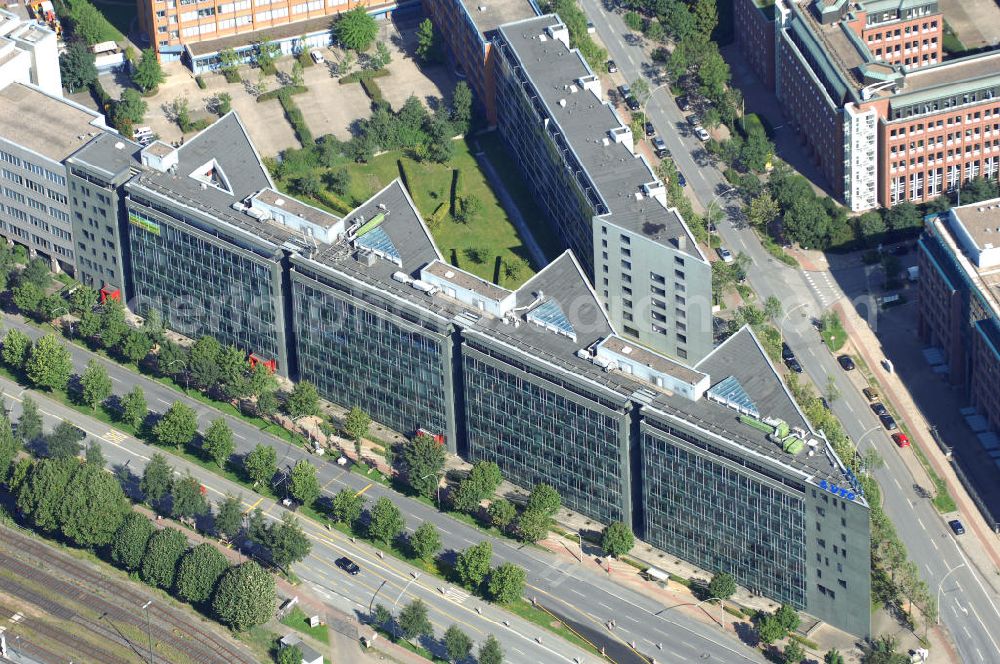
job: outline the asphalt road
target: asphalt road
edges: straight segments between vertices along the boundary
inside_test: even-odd
[[[718,227],[724,245],[734,252],[745,252],[752,261],[747,277],[761,300],[775,294],[782,302],[786,313],[779,327],[807,373],[822,390],[827,384],[827,375],[833,375],[842,396],[831,405],[850,436],[862,451],[873,446],[885,460],[885,466],[874,473],[884,493],[884,508],[933,593],[941,590],[940,618],[949,631],[964,662],[1000,662],[1000,646],[995,627],[1000,624],[999,598],[993,593],[959,547],[947,525],[928,499],[919,497],[913,487],[914,481],[899,456],[900,452],[885,434],[863,396],[856,390],[819,338],[811,322],[842,294],[836,280],[783,265],[766,253],[752,230],[733,226],[731,215]],[[656,89],[652,81],[653,94],[646,104],[646,112],[664,138],[696,198],[706,207],[729,187],[720,171],[709,163],[701,142],[691,135],[681,112],[667,88]],[[606,11],[600,0],[581,0],[581,5],[593,21],[599,36],[628,82],[642,76],[645,57],[641,45],[629,43],[625,36],[629,34],[619,14]]]
[[[385,495],[393,500],[404,513],[411,530],[428,520],[434,523],[441,535],[444,550],[460,550],[486,539],[492,542],[495,564],[506,561],[522,566],[527,572],[526,595],[536,597],[548,606],[599,629],[613,616],[619,622],[614,634],[620,639],[636,643],[637,650],[661,662],[686,662],[703,658],[727,662],[762,661],[761,653],[714,627],[678,612],[659,613],[665,608],[659,602],[615,583],[599,567],[567,562],[537,547],[524,547],[509,539],[493,537],[424,503],[405,496],[376,483],[364,492],[370,503]],[[290,467],[303,457],[317,465],[319,479],[325,495],[332,496],[345,486],[359,491],[371,484],[363,476],[343,470],[330,457],[315,457],[281,439],[265,433],[242,420],[221,413],[162,384],[68,342],[76,372],[81,373],[91,359],[96,359],[108,370],[115,394],[124,394],[137,385],[143,387],[150,409],[163,413],[175,400],[184,402],[196,411],[201,431],[217,417],[224,417],[233,431],[237,456],[248,452],[260,441],[277,448],[280,468]],[[361,596],[365,610],[381,578],[371,574],[348,580],[331,565],[336,556],[328,552],[295,573],[336,600],[344,585],[352,590],[346,593],[354,601]],[[124,434],[95,421],[86,429],[119,456],[108,459],[124,462],[139,446],[147,450],[140,455],[148,457],[152,449],[131,438],[124,451],[114,442]],[[511,662],[565,661],[563,654],[554,660],[551,651],[540,658],[530,640],[504,644],[514,658],[519,650],[525,654]],[[356,546],[338,533],[316,528],[317,541],[338,551]],[[410,572],[401,570],[401,563],[378,561],[400,590]],[[17,316],[4,315],[8,327],[16,327],[34,338],[43,332]],[[448,604],[434,588],[442,583],[426,578],[410,587],[434,590],[427,598],[439,606]],[[226,482],[198,467],[195,475],[210,487],[223,486]],[[567,654],[568,645],[545,632],[542,645]],[[467,612],[482,604],[470,598],[459,603]],[[357,562],[367,571],[373,554],[367,554]],[[484,604],[484,613],[494,610],[497,623],[503,614]],[[482,634],[493,632],[502,639],[501,630],[482,628]],[[439,633],[451,623],[439,617]],[[655,644],[669,644],[669,652],[660,651]],[[233,486],[232,491],[246,495],[250,492]],[[13,389],[8,382],[3,389],[9,395]],[[144,463],[144,459],[134,458],[132,465]],[[74,422],[83,419],[73,412]],[[272,511],[280,516],[280,507]]]

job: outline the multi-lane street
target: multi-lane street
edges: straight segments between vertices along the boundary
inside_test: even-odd
[[[715,661],[731,662],[762,661],[760,653],[715,627],[676,611],[663,612],[664,606],[651,598],[615,583],[597,567],[570,563],[535,547],[525,547],[506,539],[494,537],[414,499],[399,494],[376,483],[363,494],[372,502],[387,495],[402,509],[411,530],[427,520],[434,523],[441,535],[444,549],[460,550],[488,538],[492,543],[495,562],[508,561],[523,567],[527,573],[527,592],[559,614],[595,629],[604,629],[603,624],[612,617],[617,619],[616,637],[636,644],[636,650],[661,662],[688,662],[707,656]],[[245,454],[261,441],[276,447],[281,467],[294,465],[300,458],[307,458],[317,465],[319,479],[326,495],[332,495],[346,486],[359,491],[371,484],[364,476],[345,471],[328,457],[315,457],[281,439],[269,435],[242,420],[225,415],[158,382],[120,366],[75,345],[69,343],[75,370],[81,373],[91,359],[97,359],[107,370],[117,394],[123,394],[139,384],[144,390],[151,409],[162,413],[175,401],[181,401],[196,410],[200,427],[203,431],[213,419],[223,416],[233,431],[237,454]],[[315,568],[330,572],[326,581],[317,581],[327,593],[335,593],[347,579],[329,566],[336,557],[329,550]],[[338,551],[354,545],[338,535],[319,528],[317,542],[330,540]],[[15,327],[35,338],[43,332],[17,317],[5,316],[7,327]],[[91,433],[103,434],[102,443],[109,444],[125,434],[109,431],[107,425],[94,424],[99,430],[84,427]],[[407,592],[441,586],[440,580],[425,578],[413,583]],[[353,590],[352,598],[363,597],[365,609],[375,587]],[[323,579],[318,571],[295,571],[306,580]],[[535,655],[526,655],[522,661],[561,661]],[[440,593],[429,598],[446,607],[449,602]],[[397,586],[403,585],[409,573],[396,572]],[[552,648],[557,638],[547,633],[542,642]],[[202,469],[198,469],[199,480],[213,478]],[[129,451],[142,443],[130,439],[126,446]],[[524,645],[516,646],[525,653],[533,652]],[[370,555],[358,562],[366,568]],[[220,486],[221,480],[212,479],[210,486]],[[461,605],[479,606],[466,599]],[[74,421],[81,422],[81,415],[74,414]],[[15,388],[4,387],[8,395]],[[439,621],[447,628],[447,618]],[[559,652],[567,652],[561,642]]]
[[[783,265],[764,250],[753,231],[724,222],[718,227],[724,246],[751,258],[748,278],[761,299],[775,294],[782,302],[787,315],[781,322],[782,331],[806,372],[818,386],[826,386],[828,375],[833,375],[842,396],[831,405],[850,436],[863,450],[874,446],[887,463],[874,474],[884,490],[884,508],[933,593],[941,592],[940,618],[949,631],[964,662],[1000,662],[1000,641],[988,626],[1000,624],[999,599],[965,555],[950,530],[928,499],[917,495],[914,481],[895,448],[866,402],[823,345],[811,322],[829,308],[835,298],[844,295],[826,272],[807,273]],[[664,138],[680,171],[685,175],[692,193],[704,209],[730,186],[720,171],[703,160],[704,146],[689,131],[684,117],[667,88],[661,88],[647,101],[645,111]],[[641,44],[626,36],[631,34],[619,14],[607,11],[601,0],[580,0],[595,25],[600,38],[625,79],[631,82],[643,75],[648,62]],[[968,534],[965,545],[977,546]]]

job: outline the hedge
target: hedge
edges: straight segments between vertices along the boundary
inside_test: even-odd
[[[343,215],[350,213],[354,209],[348,203],[331,192],[324,189],[322,189],[312,196],[316,200]]]
[[[447,203],[441,202],[435,209],[431,216],[431,222],[435,224],[443,221],[449,210]]]
[[[286,118],[292,126],[300,143],[304,146],[311,146],[315,144],[315,141],[311,131],[305,121],[301,111],[295,103],[290,94],[281,94],[278,98],[284,110]]]
[[[197,84],[199,88],[203,90],[207,88],[207,84],[204,79],[201,75],[196,75],[195,78]]]
[[[242,77],[237,69],[223,69],[222,72],[225,78],[228,83],[238,83],[242,81]]]
[[[386,101],[379,87],[375,81],[368,78],[365,78],[360,81],[362,88],[374,104],[380,104]]]
[[[358,83],[364,80],[383,77],[389,75],[389,71],[385,68],[380,70],[360,70],[343,77],[338,80],[338,84],[343,84]]]
[[[453,171],[452,185],[450,195],[450,209],[453,216],[457,215],[460,210],[459,209],[462,189],[462,178],[461,169],[456,168]]]
[[[303,93],[308,91],[308,86],[285,86],[275,90],[264,93],[258,96],[256,100],[258,103],[275,99],[279,99],[283,95],[287,95],[289,96]]]
[[[297,61],[301,64],[303,68],[314,66],[314,62],[309,53],[309,51],[304,49],[296,57]]]

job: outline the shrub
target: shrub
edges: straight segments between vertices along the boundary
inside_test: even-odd
[[[300,143],[304,146],[311,146],[315,144],[315,141],[311,131],[305,121],[301,111],[288,93],[278,96],[285,113],[286,118],[292,126]]]
[[[389,71],[385,68],[380,70],[360,70],[340,78],[337,82],[342,85],[345,84],[358,83],[363,80],[383,77],[389,75]]]
[[[297,61],[301,64],[303,68],[308,67],[314,66],[314,62],[311,57],[308,50],[304,49],[296,56]]]
[[[197,75],[195,78],[197,84],[199,88],[203,90],[207,88],[207,84],[204,79],[201,75]]]
[[[238,70],[234,69],[224,69],[222,73],[228,83],[238,83],[242,81],[242,78]]]
[[[360,80],[362,88],[374,104],[380,104],[386,101],[377,83],[371,78],[364,78]]]
[[[283,95],[292,96],[290,95],[300,94],[308,91],[308,86],[285,86],[275,90],[264,93],[258,96],[255,100],[259,103],[270,100],[279,99]]]

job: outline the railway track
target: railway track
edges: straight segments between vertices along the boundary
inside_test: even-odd
[[[25,616],[12,627],[12,632],[21,635],[20,641],[31,646],[23,648],[27,654],[33,649],[40,651],[44,654],[46,662],[56,662],[67,661],[71,658],[75,661],[105,664],[132,664],[132,660],[115,655],[68,631],[38,618]],[[29,596],[25,597],[18,591],[24,589],[11,588],[19,584],[11,583],[4,579],[0,583],[0,588],[35,605],[35,599]],[[11,616],[16,612],[13,608],[0,604],[0,615],[7,617]],[[62,646],[60,655],[40,645],[39,641],[47,645],[58,644]]]
[[[0,566],[68,598],[86,599],[82,602],[114,624],[127,624],[145,633],[147,627],[145,616],[140,608],[153,596],[122,583],[112,582],[85,564],[55,551],[46,545],[4,526],[0,555]],[[214,664],[228,662],[253,664],[256,660],[250,652],[227,641],[225,637],[199,625],[197,619],[187,620],[162,601],[154,601],[149,608],[150,631],[156,640],[167,643],[197,664]],[[76,615],[75,620],[119,643],[127,642],[111,629]],[[58,616],[72,611],[55,601],[39,596],[40,608]]]

